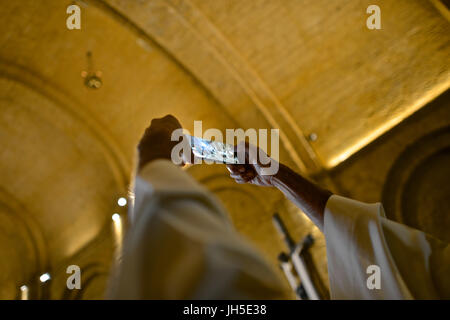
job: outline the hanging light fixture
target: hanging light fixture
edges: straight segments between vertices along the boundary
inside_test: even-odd
[[[97,89],[101,88],[102,84],[102,78],[101,80],[102,72],[100,71],[94,71],[93,65],[92,52],[88,51],[86,55],[87,57],[87,69],[86,71],[82,71],[81,75],[84,79],[84,82],[85,86],[91,89]]]

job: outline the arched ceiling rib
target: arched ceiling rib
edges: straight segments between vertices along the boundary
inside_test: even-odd
[[[334,167],[448,88],[450,81],[450,29],[448,21],[432,4],[438,1],[381,0],[382,30],[370,31],[365,27],[366,8],[373,1],[311,0],[140,0],[84,0],[82,8],[82,30],[66,30],[66,7],[74,1],[46,1],[22,0],[2,2],[0,26],[0,136],[2,143],[0,154],[2,188],[27,207],[26,215],[32,215],[47,243],[50,263],[63,260],[91,241],[117,209],[116,199],[124,190],[131,170],[137,141],[152,118],[172,113],[192,132],[194,120],[203,120],[203,128],[280,128],[282,132],[280,160],[310,174]],[[80,73],[87,70],[87,51],[92,52],[93,68],[102,72],[103,87],[95,91],[85,87]],[[228,186],[224,175],[218,185],[232,206],[240,193]],[[206,166],[192,169],[193,174],[204,178],[220,169]],[[244,213],[246,223],[258,215],[257,209]],[[259,191],[267,199],[270,209],[277,196]],[[270,229],[270,210],[266,212],[264,228]],[[305,139],[311,132],[317,135],[316,142]]]
[[[174,113],[192,133],[193,120],[205,119],[203,126],[220,128],[235,127],[234,122],[191,76],[154,44],[144,43],[138,34],[110,15],[94,6],[88,6],[83,12],[83,30],[70,32],[65,25],[67,3],[63,1],[48,1],[45,5],[32,0],[2,3],[0,47],[0,136],[2,143],[0,154],[2,187],[28,206],[31,218],[36,220],[45,240],[49,254],[49,266],[53,266],[79,250],[92,240],[117,211],[117,198],[125,194],[134,159],[136,142],[152,118]],[[92,51],[93,69],[102,71],[103,85],[98,91],[85,88],[81,73],[87,69],[86,51]]]
[[[301,168],[314,172],[321,166],[332,168],[416,111],[449,87],[450,77],[448,61],[450,28],[447,20],[427,1],[397,1],[387,0],[382,2],[383,29],[374,31],[366,29],[366,9],[371,2],[363,0],[344,3],[340,0],[304,1],[289,0],[281,2],[262,0],[247,2],[236,0],[222,1],[188,0],[161,0],[134,2],[115,0],[102,0],[121,12],[138,25],[193,73],[232,114],[242,118],[247,126],[279,126],[282,131],[282,142],[292,160]],[[310,145],[303,134],[315,133],[319,138]],[[254,120],[255,113],[262,115],[262,119]]]
[[[229,114],[233,115],[239,125],[244,128],[281,128],[280,134],[282,151],[282,156],[286,162],[292,163],[301,171],[310,173],[320,170],[320,165],[314,151],[309,144],[300,129],[270,89],[252,68],[223,36],[219,30],[189,1],[169,1],[159,0],[140,3],[114,1],[100,1],[105,4],[109,4],[125,15],[136,24],[195,75],[206,88],[220,101],[222,106]]]

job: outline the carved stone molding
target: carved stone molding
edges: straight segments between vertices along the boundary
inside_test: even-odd
[[[42,227],[40,231],[48,243],[42,246],[50,251],[45,262],[36,267],[36,272],[47,271],[60,259],[76,252],[93,238],[102,227],[105,221],[110,222],[110,216],[115,210],[117,196],[125,194],[129,178],[130,164],[126,163],[122,153],[115,144],[96,122],[83,113],[82,108],[77,105],[76,101],[40,76],[25,68],[0,60],[0,80],[6,88],[0,102],[8,108],[3,114],[2,122],[7,126],[2,131],[7,147],[1,155],[4,162],[2,188],[31,207],[29,216],[23,216],[24,220],[36,220]],[[20,94],[28,96],[24,103],[21,99]],[[9,95],[8,90],[12,90],[13,94]]]
[[[430,133],[419,139],[407,148],[397,159],[389,171],[383,190],[382,197],[387,216],[392,219],[419,229],[446,241],[450,241],[450,236],[448,232],[450,225],[449,205],[450,189],[448,182],[450,178],[450,169],[449,165],[450,155],[450,127],[446,127]]]
[[[83,130],[90,134],[93,141],[97,142],[99,147],[103,152],[105,157],[108,161],[109,167],[112,169],[119,184],[124,187],[128,185],[129,173],[131,169],[131,165],[123,155],[123,153],[112,138],[108,135],[108,131],[104,128],[94,119],[86,114],[74,97],[63,91],[50,81],[26,67],[14,63],[5,58],[0,57],[0,77],[15,81],[36,92],[49,100],[63,112],[70,116],[77,125]]]
[[[7,263],[7,269],[14,272],[14,277],[8,279],[8,284],[4,283],[0,284],[2,290],[0,294],[0,298],[13,298],[17,296],[21,285],[27,285],[31,290],[36,291],[38,278],[47,268],[49,264],[47,247],[42,230],[38,223],[28,211],[28,208],[4,188],[0,186],[0,222],[1,236],[3,240],[0,244],[0,250],[1,260]],[[3,268],[4,266],[0,268],[2,274],[8,274],[8,271]],[[12,257],[7,254],[11,249],[15,253]]]
[[[321,166],[312,147],[306,139],[296,123],[270,89],[252,68],[250,64],[241,56],[205,16],[189,1],[165,1],[161,0],[133,3],[115,0],[91,0],[87,2],[101,8],[121,21],[127,26],[145,33],[151,41],[156,42],[176,61],[191,73],[222,105],[229,115],[239,115],[238,125],[244,128],[273,128],[280,129],[280,137],[282,148],[281,153],[286,160],[303,172],[314,173],[321,170]]]

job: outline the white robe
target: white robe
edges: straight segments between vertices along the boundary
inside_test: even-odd
[[[118,299],[271,299],[284,298],[283,294],[287,292],[283,282],[274,271],[271,265],[264,260],[261,255],[236,232],[229,221],[226,213],[214,196],[200,185],[186,172],[177,167],[167,160],[157,160],[151,162],[142,169],[135,182],[135,206],[129,213],[132,225],[124,239],[121,263],[110,278],[107,298]]]
[[[429,299],[450,298],[450,248],[448,244],[434,238],[420,231],[387,219],[381,204],[368,204],[338,196],[332,196],[327,203],[325,211],[324,223],[327,251],[328,267],[331,295],[331,299]],[[379,267],[380,283],[380,289],[374,288],[370,289],[367,283],[369,277],[375,272],[367,268],[373,265]],[[369,283],[373,284],[372,277]]]
[[[145,166],[135,181],[135,203],[129,214],[132,225],[125,237],[121,262],[115,269],[110,279],[107,298],[118,299],[267,299],[286,298],[285,282],[278,278],[271,265],[233,229],[224,211],[213,195],[200,186],[190,175],[166,160],[156,160]],[[388,220],[383,217],[381,204],[369,205],[333,195],[327,203],[325,215],[325,229],[331,293],[332,298],[342,299],[401,298],[436,298],[448,293],[449,285],[448,281],[439,285],[440,278],[431,273],[435,272],[440,276],[448,269],[448,265],[438,267],[441,262],[443,252],[449,257],[448,246],[430,238],[421,232]],[[370,265],[379,265],[381,272],[381,289],[368,290],[366,283],[368,276],[365,269]],[[433,250],[437,250],[440,254],[433,260]]]

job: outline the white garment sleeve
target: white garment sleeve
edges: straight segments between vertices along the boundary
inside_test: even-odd
[[[450,298],[450,249],[448,244],[434,238],[420,231],[390,220],[386,218],[381,204],[368,204],[334,195],[328,200],[325,211],[324,223],[331,294],[331,299],[423,299]],[[376,268],[367,270],[369,266],[379,266],[379,289],[376,288]]]
[[[225,212],[214,197],[194,180],[190,175],[166,160],[157,160],[148,164],[136,179],[134,207],[130,213],[132,224],[126,235],[123,246],[122,260],[110,280],[107,297],[114,299],[262,299],[283,298],[285,287],[272,268],[232,227]]]

